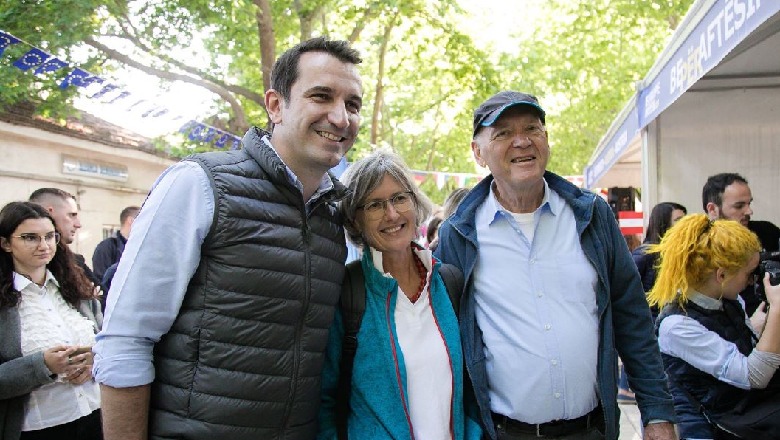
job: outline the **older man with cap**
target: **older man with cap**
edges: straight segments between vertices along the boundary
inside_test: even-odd
[[[472,150],[477,163],[492,172],[467,195],[455,213],[440,227],[437,257],[462,269],[467,281],[460,312],[465,358],[480,408],[481,418],[490,439],[617,439],[619,414],[617,403],[617,356],[623,360],[645,427],[645,439],[675,439],[673,407],[640,278],[608,203],[546,170],[550,152],[544,112],[535,96],[505,90],[488,99],[474,113]]]

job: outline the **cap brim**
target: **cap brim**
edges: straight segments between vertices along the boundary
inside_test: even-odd
[[[479,126],[485,127],[493,125],[495,122],[507,108],[519,105],[524,105],[529,106],[537,110],[543,122],[545,118],[545,112],[540,106],[533,102],[527,101],[515,101],[517,102],[512,102],[505,105],[496,110],[486,118],[480,122]]]

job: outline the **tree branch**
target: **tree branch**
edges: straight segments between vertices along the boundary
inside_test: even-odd
[[[221,80],[215,77],[166,55],[159,53],[147,45],[136,36],[129,33],[123,28],[124,33],[118,37],[125,39],[150,56],[154,57],[191,75],[219,86],[231,92],[244,97],[264,107],[264,99],[263,95],[240,86],[228,84]]]
[[[216,94],[226,101],[230,106],[235,122],[234,127],[245,130],[249,128],[245,113],[241,105],[229,91],[219,85],[203,79],[168,71],[145,65],[135,60],[128,56],[106,46],[100,43],[90,36],[85,39],[85,43],[102,52],[111,58],[124,64],[156,77],[172,81],[177,80],[202,87]]]
[[[356,21],[355,25],[347,40],[351,43],[354,43],[359,37],[361,33],[364,29],[366,25],[375,14],[376,16],[378,3],[372,1],[363,11],[362,17]]]

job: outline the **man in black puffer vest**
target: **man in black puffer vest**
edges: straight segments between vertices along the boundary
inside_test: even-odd
[[[340,292],[347,249],[335,204],[347,190],[327,171],[338,163],[354,142],[359,128],[362,88],[356,65],[362,60],[346,42],[315,38],[286,51],[275,63],[265,104],[274,128],[269,134],[253,126],[244,136],[241,150],[194,155],[169,169],[158,180],[139,214],[112,283],[103,331],[96,337],[94,376],[101,385],[105,440],[152,439],[312,439],[316,436],[322,365],[330,327]]]

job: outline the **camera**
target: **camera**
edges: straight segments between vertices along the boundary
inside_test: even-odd
[[[763,280],[766,272],[770,274],[770,284],[773,286],[780,284],[780,251],[776,251],[774,252],[760,252],[760,261],[754,272],[756,276],[755,292],[760,301],[766,301],[766,294],[764,288]]]

